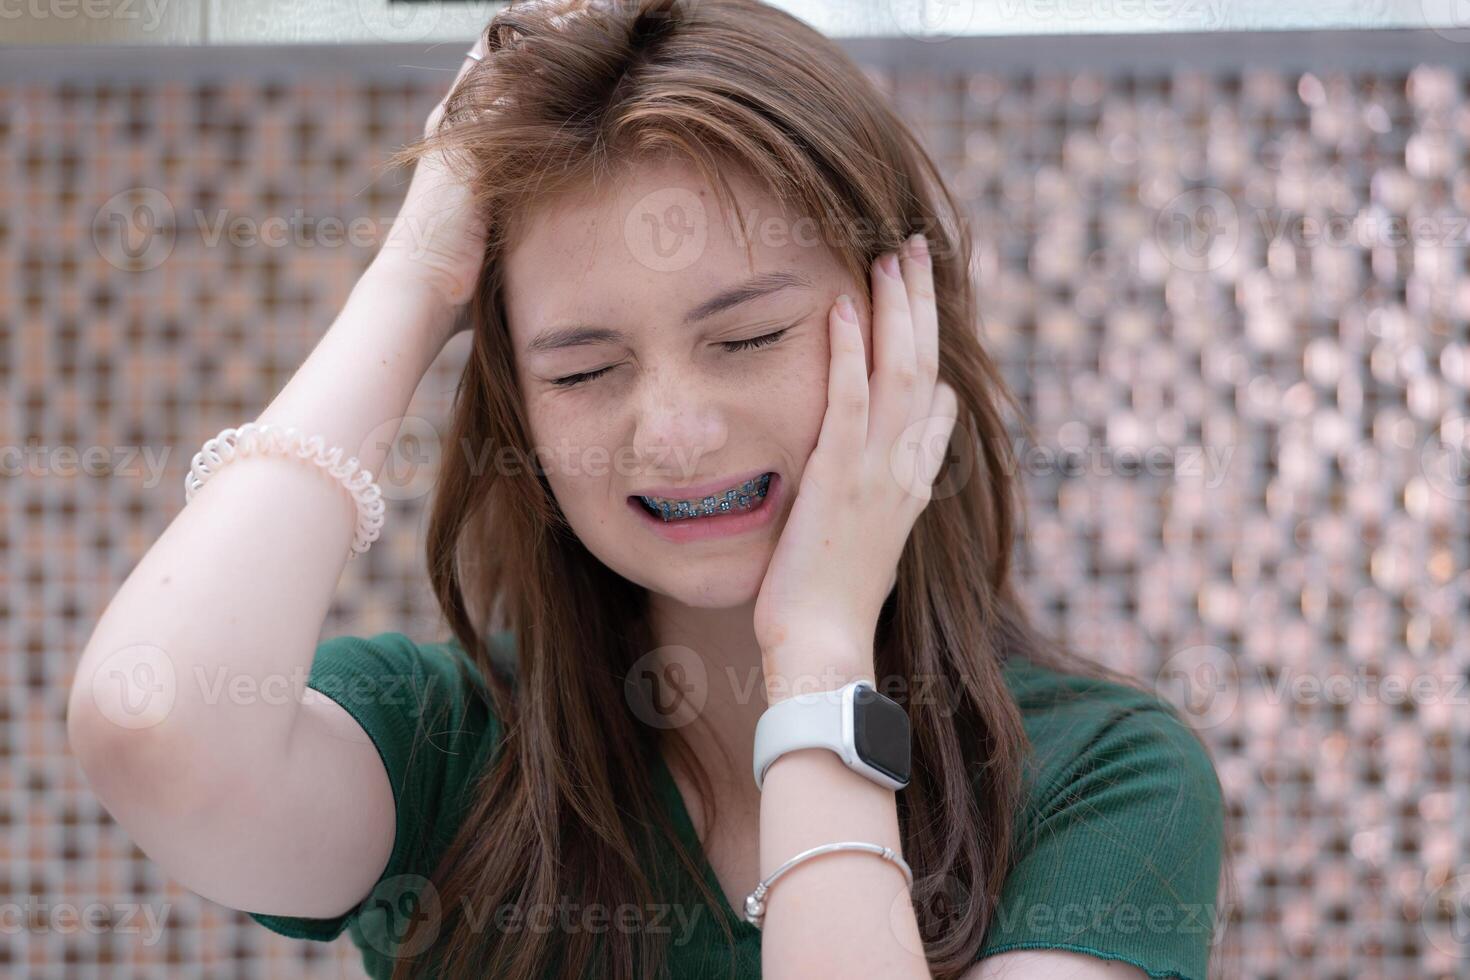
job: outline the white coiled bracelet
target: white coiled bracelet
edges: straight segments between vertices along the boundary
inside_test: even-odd
[[[358,518],[348,557],[350,561],[364,553],[379,536],[383,525],[385,508],[381,488],[366,469],[361,469],[357,457],[342,460],[343,450],[337,446],[328,451],[321,436],[308,437],[295,427],[251,422],[236,428],[227,428],[206,442],[192,460],[189,472],[185,474],[185,501],[187,505],[205,482],[224,465],[236,458],[249,455],[286,455],[309,461],[321,467],[345,486],[357,504]]]

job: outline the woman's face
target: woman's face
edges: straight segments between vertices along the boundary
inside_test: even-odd
[[[857,303],[871,372],[872,359],[866,293],[840,266],[811,220],[800,221],[751,181],[731,177],[751,237],[749,260],[737,221],[722,212],[715,194],[689,164],[670,162],[640,166],[603,199],[558,199],[537,210],[504,258],[505,307],[532,442],[556,499],[580,540],[603,563],[630,581],[690,606],[724,608],[754,601],[826,412],[830,307],[844,291]],[[711,484],[724,488],[766,472],[776,474],[760,507],[740,516],[722,515],[664,522],[637,504],[637,496],[699,497],[689,490]]]

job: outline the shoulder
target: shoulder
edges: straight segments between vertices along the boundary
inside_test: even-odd
[[[480,667],[455,639],[418,642],[402,632],[388,631],[367,635],[342,635],[323,641],[316,650],[307,686],[338,702],[357,720],[379,748],[396,786],[414,774],[447,780],[442,789],[451,790],[460,770],[471,764],[499,739],[501,726]],[[492,664],[497,663],[506,639],[498,635],[489,639]]]
[[[473,662],[454,640],[436,641],[416,641],[403,632],[386,631],[368,635],[339,635],[321,641],[317,646],[311,666],[309,685],[315,688],[316,680],[329,681],[338,677],[357,677],[383,681],[394,678],[420,685],[430,685],[455,678],[462,666],[472,668],[472,673],[455,679],[456,687],[461,687],[463,681],[483,683],[474,667]]]
[[[1017,819],[1014,858],[982,956],[1014,949],[1065,949],[1133,963],[1153,976],[1203,978],[1212,944],[1224,846],[1224,798],[1208,749],[1168,701],[1149,691],[1120,682],[1065,673],[1019,659],[1004,667],[1006,682],[1020,710],[1030,749],[1023,777],[1023,808]]]
[[[1168,788],[1197,797],[1202,805],[1213,808],[1221,804],[1216,771],[1205,745],[1169,702],[1153,692],[1118,681],[1071,674],[1028,661],[1012,659],[1003,669],[1006,684],[1019,708],[1030,747],[1027,776],[1033,802],[1065,792],[1098,791],[1111,784]]]
[[[402,741],[422,735],[425,723],[453,719],[457,726],[454,735],[458,741],[467,735],[481,736],[496,728],[483,677],[471,657],[453,640],[421,643],[400,632],[387,631],[368,635],[343,635],[330,638],[318,644],[306,686],[338,702],[373,736]]]

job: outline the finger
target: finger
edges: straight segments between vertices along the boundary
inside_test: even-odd
[[[829,369],[827,407],[817,445],[824,456],[843,461],[852,459],[862,450],[867,431],[869,408],[869,388],[866,357],[861,330],[854,311],[850,320],[843,315],[841,302],[835,302],[829,312],[830,365]]]
[[[446,106],[451,96],[458,88],[464,78],[478,62],[469,56],[470,52],[476,52],[478,48],[483,47],[482,40],[477,40],[464,56],[454,78],[441,97],[430,110],[425,120],[422,133],[427,140],[439,130],[446,112]]]
[[[439,101],[431,110],[425,122],[424,133],[426,137],[438,130],[446,110],[446,105],[453,93],[457,91],[464,79],[480,62],[473,55],[484,58],[487,50],[483,32],[465,53],[455,77]]]
[[[958,415],[958,402],[954,389],[945,381],[937,381],[923,434],[918,441],[919,458],[916,462],[916,470],[925,493],[931,490],[946,456]]]
[[[934,397],[934,388],[938,373],[938,319],[933,276],[932,260],[925,237],[920,233],[910,238],[905,280],[907,286],[910,311],[914,326],[913,332],[917,385],[910,421],[919,419]]]
[[[867,437],[869,443],[886,452],[912,415],[912,403],[917,385],[913,328],[903,270],[895,251],[880,256],[873,269],[873,312],[874,376],[871,395],[872,400]],[[895,259],[895,274],[886,270],[888,258]]]
[[[473,45],[467,51],[458,70],[455,78],[449,87],[449,92],[455,91],[461,83],[464,77],[485,57],[487,49],[483,32],[476,39]]]

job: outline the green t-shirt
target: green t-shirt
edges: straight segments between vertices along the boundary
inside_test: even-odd
[[[1005,680],[1019,706],[1033,751],[1026,770],[1024,808],[1016,825],[1018,852],[979,957],[1015,949],[1065,949],[1133,963],[1151,976],[1204,980],[1213,942],[1222,847],[1223,800],[1209,755],[1165,701],[1123,685],[1063,674],[1014,658],[1004,666]],[[249,914],[264,926],[289,937],[328,942],[348,927],[370,977],[387,978],[410,915],[434,913],[422,900],[421,889],[461,824],[471,781],[489,759],[501,730],[483,699],[468,697],[467,683],[484,684],[458,642],[416,643],[401,633],[387,632],[368,637],[338,636],[318,646],[307,685],[341,704],[362,725],[384,760],[395,795],[397,832],[391,856],[372,894],[354,909],[332,919]],[[740,979],[760,977],[760,931],[732,910],[700,847],[678,788],[656,752],[658,787],[686,846],[699,858],[720,907],[668,903],[695,912],[664,921],[671,977],[724,977],[733,956]],[[491,641],[493,656],[511,661],[512,637],[502,632]],[[737,941],[733,950],[726,945],[716,915],[728,922]],[[686,876],[679,893],[699,898]]]

